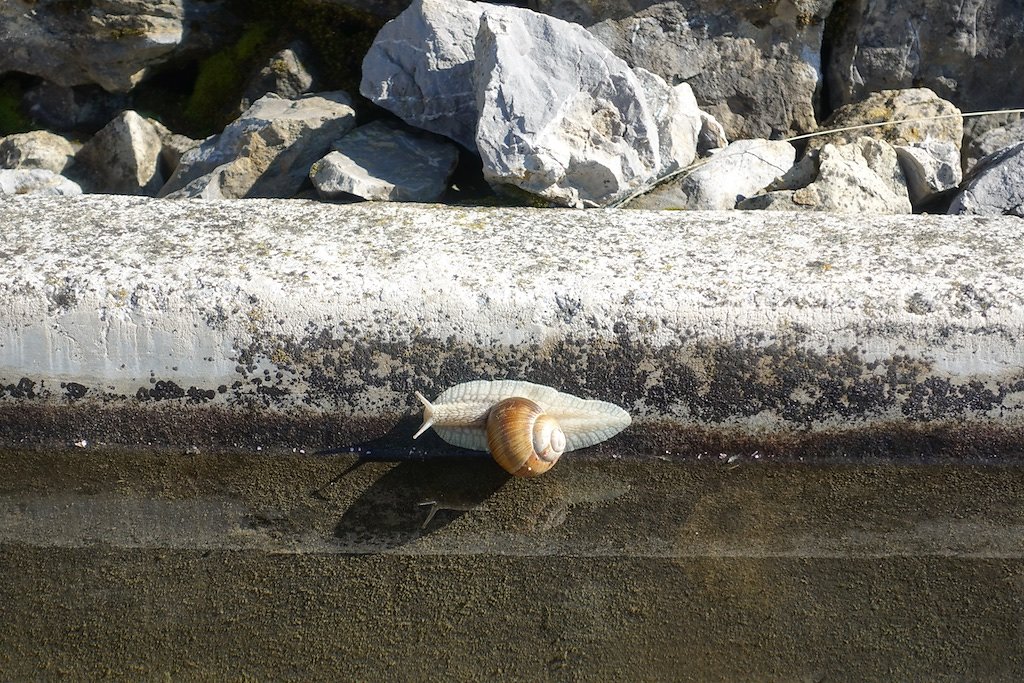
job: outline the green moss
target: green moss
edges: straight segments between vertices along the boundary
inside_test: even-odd
[[[21,103],[23,92],[21,85],[15,80],[8,79],[0,82],[0,136],[29,131],[34,128],[31,121],[21,113]]]
[[[268,42],[271,32],[271,25],[265,21],[248,26],[234,45],[211,56],[201,63],[193,90],[185,106],[184,117],[191,128],[211,131],[222,127],[234,117],[233,105],[239,101],[246,78],[255,67],[257,58]]]
[[[114,29],[109,33],[112,40],[121,40],[129,38],[145,36],[147,34],[147,30],[143,27],[123,27]]]

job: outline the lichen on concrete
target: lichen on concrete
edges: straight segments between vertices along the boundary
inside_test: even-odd
[[[1019,225],[1013,219],[828,215],[460,209],[425,206],[347,206],[261,200],[164,202],[126,197],[85,197],[69,200],[20,197],[0,205],[0,224],[6,225],[0,311],[10,323],[0,336],[0,412],[34,408],[51,412],[102,410],[108,415],[160,414],[167,441],[215,443],[234,418],[281,446],[308,427],[303,443],[333,448],[383,436],[414,411],[413,389],[432,395],[468,379],[520,378],[624,405],[642,425],[773,438],[793,431],[819,433],[921,423],[934,427],[1020,428],[1024,411],[1022,355],[1024,268],[1014,256]]]

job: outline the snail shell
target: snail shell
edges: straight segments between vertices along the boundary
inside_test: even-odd
[[[582,399],[545,386],[522,381],[501,380],[497,381],[473,381],[457,385],[445,391],[432,403],[416,391],[416,396],[424,404],[424,421],[415,438],[431,427],[448,443],[473,450],[488,450],[503,468],[516,476],[536,476],[550,468],[562,453],[587,447],[609,438],[628,426],[632,420],[624,410],[608,402]]]

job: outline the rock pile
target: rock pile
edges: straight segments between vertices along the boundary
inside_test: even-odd
[[[1024,126],[1012,117],[996,128],[969,127],[951,99],[922,86],[865,92],[888,52],[864,62],[871,41],[893,41],[873,6],[857,17],[836,16],[826,1],[802,10],[780,4],[712,15],[692,0],[651,4],[638,11],[577,0],[530,0],[531,9],[463,0],[415,0],[395,17],[395,2],[363,61],[359,93],[390,114],[373,113],[359,97],[323,88],[309,46],[299,41],[266,52],[257,69],[240,80],[238,117],[201,142],[178,134],[129,106],[131,89],[158,67],[204,44],[219,44],[216,31],[191,35],[190,21],[225,16],[227,2],[113,0],[105,13],[70,5],[66,18],[44,2],[30,12],[16,0],[0,12],[0,36],[15,48],[0,55],[0,72],[15,70],[47,79],[26,90],[23,105],[54,130],[76,129],[86,121],[95,133],[85,137],[37,131],[0,138],[0,194],[90,192],[182,198],[302,197],[333,201],[450,201],[467,196],[461,183],[474,175],[498,193],[486,199],[558,206],[908,213],[912,211],[1022,214]],[[969,76],[992,68],[989,53],[968,65],[930,29],[918,33],[917,55],[942,54],[953,60],[938,88],[962,101],[981,101]],[[974,20],[1001,35],[1024,23],[1024,10],[979,10]],[[829,133],[808,135],[816,126],[813,104],[825,72],[836,111],[821,125]],[[893,67],[903,81],[929,75],[928,65],[907,60]],[[1016,43],[991,44],[991,54],[1016,55]],[[823,71],[821,45],[831,39],[834,60]],[[843,59],[855,73],[855,84],[839,83]],[[886,0],[893,13],[903,12],[898,0]],[[840,27],[826,37],[824,19]],[[727,144],[727,132],[744,138]],[[946,10],[934,8],[940,25]],[[68,45],[51,45],[59,35]]]

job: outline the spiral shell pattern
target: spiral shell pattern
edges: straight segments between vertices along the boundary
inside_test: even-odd
[[[497,463],[512,475],[523,477],[533,477],[547,471],[563,453],[566,445],[565,436],[556,420],[544,414],[539,405],[527,398],[513,397],[498,402],[489,411],[487,421],[487,433],[488,449]]]

